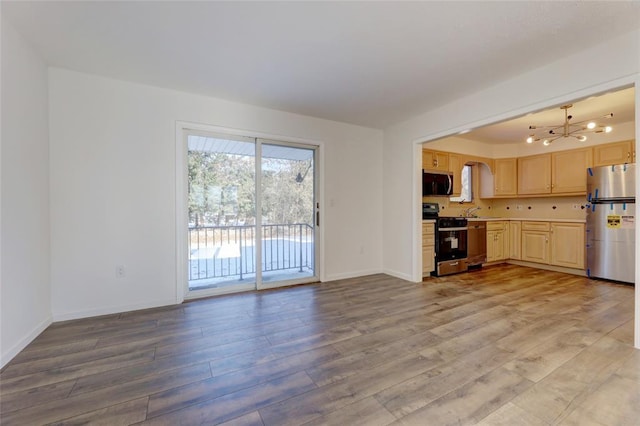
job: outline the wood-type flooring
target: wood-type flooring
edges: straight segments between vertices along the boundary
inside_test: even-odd
[[[125,425],[188,425],[205,424],[248,425],[640,425],[640,351],[633,348],[634,288],[628,286],[512,265],[499,265],[478,271],[412,283],[381,274],[326,283],[216,297],[165,307],[52,324],[0,372],[0,421],[1,425],[80,424]]]

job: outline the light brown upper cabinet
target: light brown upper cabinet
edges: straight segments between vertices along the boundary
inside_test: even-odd
[[[516,196],[518,187],[517,182],[518,175],[517,174],[517,158],[503,158],[494,160],[494,168],[495,172],[494,177],[494,196]]]
[[[625,141],[594,146],[593,151],[593,167],[629,163],[635,163],[635,143],[634,139],[629,141]]]
[[[462,170],[464,165],[462,156],[459,154],[449,153],[449,171],[453,173],[453,196],[460,196],[462,189],[462,184],[461,180]]]
[[[422,165],[424,170],[441,171],[449,171],[449,153],[429,150],[423,148],[422,155]]]
[[[556,194],[573,194],[580,195],[586,193],[586,184],[587,168],[592,166],[592,148],[584,148],[565,151],[555,152],[551,154],[551,178],[552,184],[551,189],[551,193]]]
[[[531,156],[518,158],[517,166],[518,172],[518,195],[541,194],[551,194],[551,154],[542,154]]]

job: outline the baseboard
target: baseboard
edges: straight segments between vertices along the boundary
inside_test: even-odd
[[[39,324],[16,344],[7,351],[2,353],[0,356],[0,368],[2,368],[7,364],[21,351],[39,335],[53,322],[51,315]]]
[[[81,311],[62,313],[54,313],[53,318],[54,322],[64,321],[105,315],[107,315],[138,310],[154,308],[171,305],[175,305],[176,301],[173,299],[169,299],[165,300],[161,300],[135,304],[117,306]]]
[[[383,271],[379,269],[371,269],[369,270],[354,271],[340,274],[329,274],[324,277],[323,282],[333,281],[337,280],[355,278],[370,275],[383,273]]]
[[[394,277],[397,278],[412,282],[415,282],[412,276],[411,275],[396,271],[387,269],[386,268],[383,272],[383,273]]]

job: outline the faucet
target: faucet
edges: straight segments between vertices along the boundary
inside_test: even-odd
[[[478,216],[474,214],[475,212],[481,209],[481,207],[470,207],[472,208],[465,209],[464,212],[464,217],[470,218],[471,217],[476,217]]]

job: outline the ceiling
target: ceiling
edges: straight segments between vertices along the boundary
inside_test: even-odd
[[[640,2],[529,1],[509,2],[190,2],[104,1],[100,2],[18,1],[1,1],[2,15],[32,44],[49,65],[311,116],[377,128],[397,123],[509,78],[640,27]]]
[[[581,121],[594,119],[597,123],[614,127],[618,124],[634,121],[635,117],[635,89],[631,87],[623,90],[615,91],[571,102],[572,107],[568,110],[568,114],[573,116],[570,122],[576,123]],[[482,127],[458,136],[467,139],[492,144],[505,144],[524,143],[527,136],[533,133],[528,126],[554,126],[564,124],[565,112],[559,106],[538,112],[534,112],[518,118]],[[613,117],[605,119],[601,117],[613,112]],[[544,136],[544,130],[538,130],[535,134]]]

